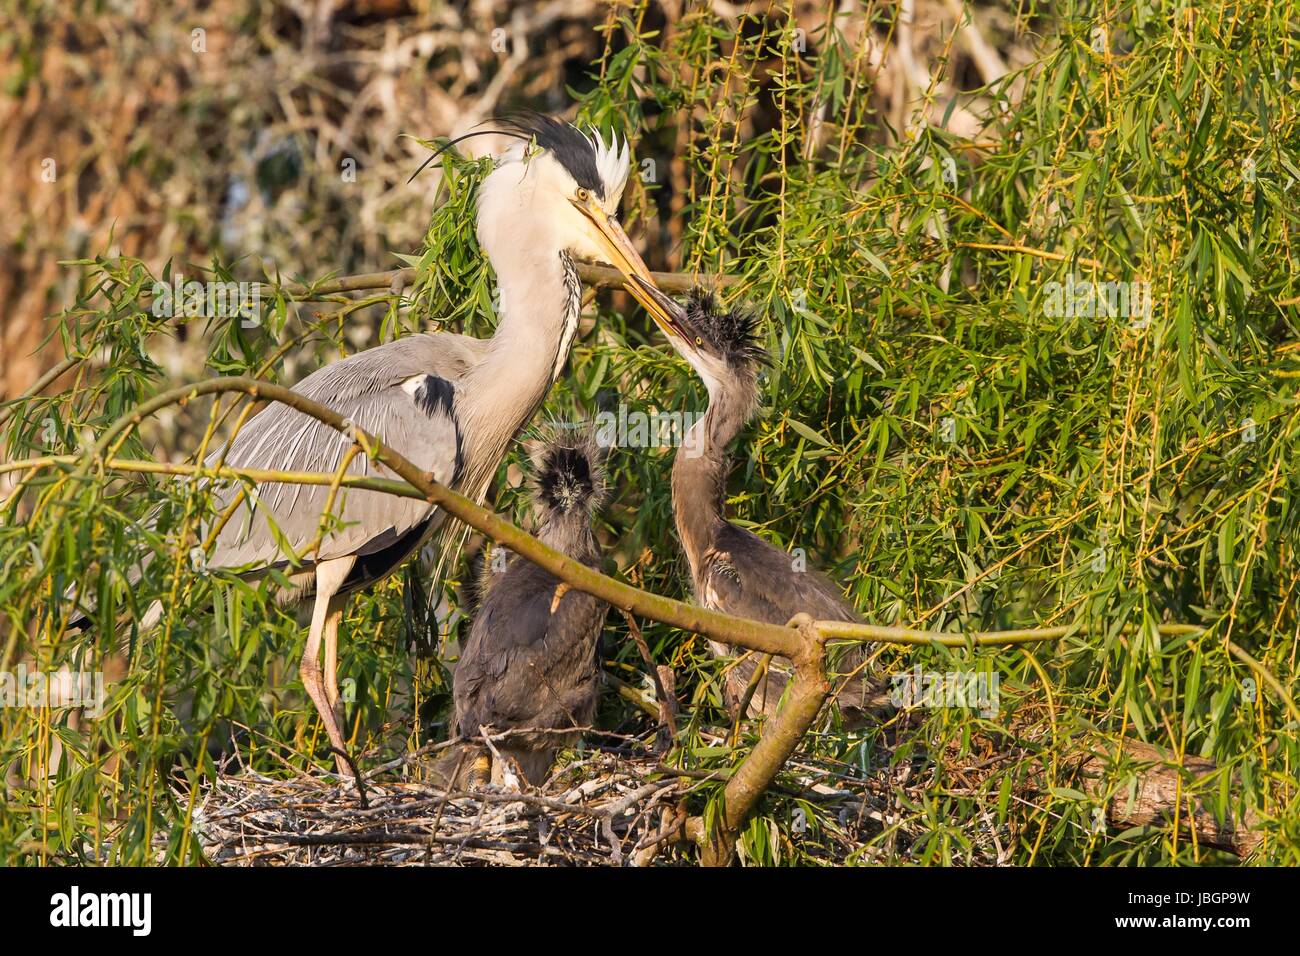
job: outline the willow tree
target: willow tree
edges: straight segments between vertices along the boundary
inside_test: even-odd
[[[629,187],[627,225],[682,272],[734,276],[723,293],[758,308],[772,361],[763,384],[764,408],[739,445],[727,505],[737,519],[837,578],[869,622],[951,633],[1076,625],[1061,641],[1020,647],[882,646],[876,663],[886,674],[985,674],[999,694],[988,708],[917,707],[863,732],[824,726],[801,743],[806,759],[839,768],[845,785],[893,793],[886,824],[864,822],[856,861],[1147,864],[1220,860],[1171,819],[1120,832],[1105,827],[1105,807],[1128,792],[1134,767],[1107,761],[1102,789],[1078,787],[1069,773],[1080,734],[1150,743],[1178,760],[1209,758],[1216,769],[1187,782],[1187,810],[1259,822],[1257,860],[1298,862],[1296,660],[1296,379],[1300,369],[1292,241],[1297,221],[1294,5],[1119,3],[1102,9],[1068,0],[1047,10],[1031,4],[1002,26],[948,16],[925,45],[892,6],[808,23],[778,10],[724,22],[702,9],[665,23],[643,3],[611,8],[604,50],[574,92],[582,120],[630,132],[641,174]],[[305,365],[348,349],[358,323],[380,340],[432,325],[485,333],[493,323],[493,280],[474,243],[471,209],[485,163],[447,157],[443,192],[422,249],[402,250],[410,281],[323,291],[247,274],[248,263],[213,262],[211,279],[269,281],[257,319],[156,316],[152,290],[176,271],[109,256],[67,264],[81,276],[78,297],[50,322],[74,365],[57,390],[13,403],[4,430],[11,480],[0,527],[5,668],[111,670],[120,640],[130,647],[130,667],[107,686],[104,713],[76,728],[49,707],[5,708],[2,758],[12,769],[0,822],[5,857],[151,859],[150,840],[166,833],[165,858],[192,863],[198,854],[175,779],[201,784],[231,748],[264,773],[304,768],[324,752],[321,731],[291,673],[302,632],[274,603],[277,574],[253,585],[201,567],[193,532],[208,505],[202,484],[84,459],[97,436],[172,382],[161,359],[175,335],[204,338],[209,372],[292,383]],[[342,662],[354,743],[371,754],[403,751],[438,733],[448,685],[439,658],[414,652],[455,634],[470,572],[462,561],[444,589],[429,596],[419,564],[351,605],[347,627],[372,639],[347,643]],[[618,294],[599,293],[546,415],[565,421],[700,410],[705,400],[694,378]],[[650,592],[681,598],[689,588],[671,527],[670,444],[614,450],[614,494],[602,532],[620,577]],[[707,772],[737,766],[756,738],[721,746],[705,731],[725,722],[715,662],[696,633],[644,619],[650,654],[675,669],[686,716],[671,759],[701,780],[690,799],[707,820],[723,786]],[[838,826],[791,768],[744,826],[739,845],[748,863],[821,860],[818,834]],[[235,424],[237,399],[207,397],[170,407],[123,432],[113,458],[151,461],[159,433],[184,433],[194,451]],[[995,79],[951,76],[957,49],[989,49],[989,31],[1024,55]],[[97,627],[83,635],[65,632],[68,588],[95,596]],[[610,625],[610,666],[625,677],[644,667],[622,624]],[[516,469],[500,473],[494,507],[522,517]],[[610,727],[644,731],[644,718],[612,699],[601,717]],[[137,626],[152,600],[165,602],[158,629]],[[158,555],[137,584],[126,576],[142,551]]]

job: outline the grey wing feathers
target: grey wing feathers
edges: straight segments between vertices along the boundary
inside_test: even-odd
[[[783,624],[798,613],[808,613],[815,619],[860,621],[860,617],[835,585],[822,575],[812,570],[796,571],[791,556],[750,532],[727,524],[718,535],[706,566],[709,582],[716,592],[727,613]]]
[[[800,612],[822,620],[862,621],[860,616],[832,581],[812,570],[795,571],[791,556],[746,530],[727,524],[719,533],[700,570],[701,602],[726,613],[783,625]],[[832,665],[832,686],[843,709],[863,712],[877,708],[884,702],[875,681],[861,672],[846,681],[844,676],[854,672],[866,658],[869,649],[860,644],[837,656]],[[774,661],[757,688],[751,702],[751,712],[773,714],[777,708],[789,678],[788,668]],[[730,669],[727,675],[728,692],[735,704],[743,694],[759,663],[752,654],[746,660]],[[714,645],[718,653],[732,653],[726,646]]]
[[[415,335],[357,354],[316,371],[296,386],[294,390],[331,408],[385,442],[442,483],[453,483],[460,460],[460,440],[455,411],[455,383],[474,358],[461,335]],[[289,559],[270,523],[295,552],[316,540],[330,491],[328,486],[270,482],[252,488],[220,533],[209,563],[218,567],[276,564]],[[277,402],[251,417],[229,445],[210,456],[210,464],[222,459],[230,467],[334,473],[352,442],[335,429]],[[331,512],[340,519],[322,541],[317,557],[323,560],[353,554],[364,555],[387,547],[432,516],[427,502],[370,491],[339,488]],[[396,476],[361,452],[352,459],[347,474],[390,478]],[[228,482],[217,494],[218,514],[235,501],[243,486]]]

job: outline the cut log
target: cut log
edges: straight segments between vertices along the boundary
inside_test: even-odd
[[[1186,754],[1180,762],[1174,754],[1150,744],[1127,738],[1117,741],[1099,737],[1083,738],[1085,753],[1077,767],[1076,778],[1086,794],[1106,801],[1107,822],[1111,827],[1164,826],[1177,820],[1180,830],[1203,846],[1216,847],[1244,857],[1257,848],[1261,840],[1257,813],[1247,812],[1241,820],[1218,820],[1206,796],[1205,779],[1219,771],[1214,761]]]

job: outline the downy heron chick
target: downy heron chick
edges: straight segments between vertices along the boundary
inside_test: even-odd
[[[511,555],[502,572],[485,568],[485,594],[454,675],[454,733],[466,737],[509,730],[533,730],[507,737],[495,747],[502,760],[513,762],[528,784],[542,784],[559,749],[575,741],[579,734],[561,732],[589,725],[595,712],[600,684],[600,639],[608,609],[607,603],[577,590],[518,555]],[[605,494],[604,453],[590,432],[557,432],[534,450],[533,498],[538,539],[593,569],[600,570],[602,557],[591,525]],[[462,766],[455,784],[483,782],[489,761],[487,754],[465,748],[439,762],[445,776]],[[491,759],[491,782],[500,784],[514,769]]]
[[[726,519],[725,488],[729,460],[726,449],[753,415],[758,402],[758,371],[768,358],[758,339],[756,316],[745,309],[722,309],[712,294],[697,287],[689,293],[684,307],[636,276],[632,281],[661,307],[652,313],[677,351],[690,364],[705,385],[709,399],[708,409],[691,429],[675,457],[672,474],[672,503],[677,531],[690,568],[696,600],[706,608],[783,626],[801,611],[822,620],[862,621],[836,584],[812,569],[798,569],[791,555]],[[832,689],[846,721],[855,725],[883,705],[887,697],[874,682],[855,672],[867,657],[864,647],[856,646],[832,665]],[[789,679],[789,670],[774,662],[758,680],[749,707],[750,716],[775,713]],[[752,654],[726,671],[727,700],[736,708],[754,679],[758,662]],[[715,656],[731,658],[735,652],[723,643],[709,642]]]

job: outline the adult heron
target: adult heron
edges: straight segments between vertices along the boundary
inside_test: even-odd
[[[798,568],[791,555],[726,519],[725,486],[729,463],[727,448],[757,409],[759,368],[767,359],[757,337],[755,315],[743,309],[721,309],[713,295],[699,288],[690,291],[684,308],[637,275],[628,284],[655,302],[656,308],[648,310],[703,382],[710,398],[706,412],[692,427],[675,456],[672,474],[672,503],[677,532],[691,572],[696,600],[709,609],[783,626],[801,611],[821,620],[862,621],[836,584],[812,569]],[[859,645],[833,664],[840,680],[833,680],[834,694],[847,721],[857,724],[884,705],[887,696],[876,683],[860,674],[866,653]],[[786,670],[772,664],[754,687],[748,710],[752,716],[774,714],[790,677]],[[745,697],[760,665],[750,655],[726,672],[727,696],[735,706]],[[730,647],[710,641],[714,656],[731,657]]]
[[[484,764],[490,764],[490,781],[502,784],[516,768],[526,783],[541,785],[559,749],[577,738],[579,728],[589,725],[596,709],[600,684],[599,644],[609,605],[576,589],[516,554],[499,571],[485,570],[485,597],[477,613],[454,675],[454,731],[463,737],[476,737],[485,729],[519,731],[501,742],[490,762],[471,748],[459,748],[438,764],[446,774],[482,783]],[[558,433],[535,447],[533,494],[538,539],[590,568],[600,570],[602,560],[591,522],[605,494],[604,453],[589,432]],[[469,757],[468,774],[454,773]]]
[[[500,285],[500,310],[495,334],[486,340],[447,332],[413,334],[329,364],[303,379],[294,390],[331,408],[380,439],[443,484],[481,502],[510,442],[537,410],[565,365],[579,322],[581,288],[574,257],[602,260],[653,288],[648,270],[615,218],[629,171],[628,146],[540,114],[515,114],[491,130],[520,140],[499,157],[479,188],[476,233]],[[338,715],[337,651],[339,627],[348,594],[390,574],[443,523],[444,513],[426,502],[357,489],[345,490],[334,501],[335,525],[315,544],[330,495],[327,487],[268,482],[250,488],[226,487],[215,494],[218,513],[233,509],[207,560],[208,567],[261,571],[273,566],[287,568],[293,588],[285,602],[315,601],[299,673],[339,759],[347,753]],[[327,424],[275,403],[253,417],[212,459],[234,468],[336,472],[352,442]],[[393,477],[387,469],[360,453],[348,465],[349,474]],[[346,759],[337,760],[341,774],[350,773]]]

